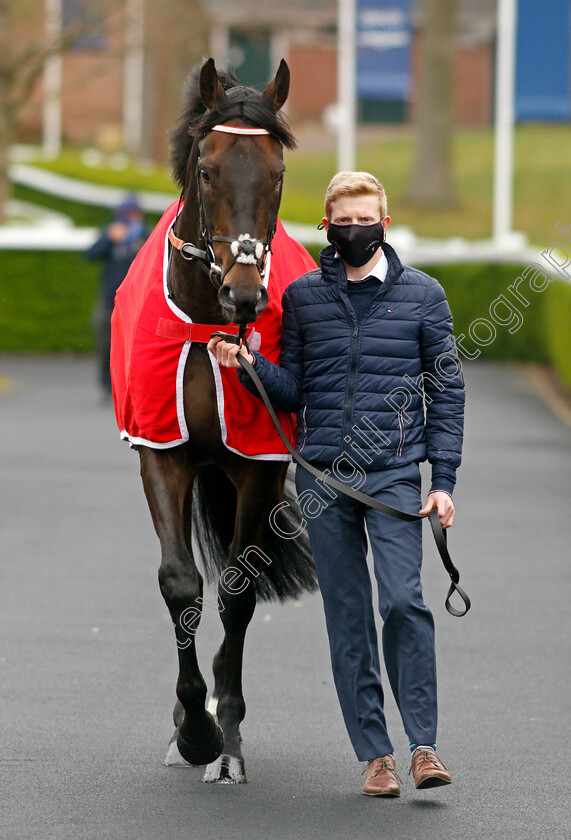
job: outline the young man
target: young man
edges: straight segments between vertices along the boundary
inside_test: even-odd
[[[452,336],[452,319],[443,289],[434,279],[413,268],[402,266],[394,250],[383,241],[390,222],[383,185],[367,172],[336,174],[326,191],[324,225],[331,245],[320,253],[320,268],[301,277],[288,287],[283,298],[283,332],[280,365],[215,338],[207,345],[222,365],[240,367],[235,355],[241,351],[255,367],[275,406],[299,413],[297,447],[306,459],[371,496],[410,512],[418,512],[421,506],[419,462],[428,459],[432,466],[432,485],[421,514],[437,507],[442,527],[450,527],[454,517],[452,494],[461,454],[464,400],[463,380]],[[436,753],[437,698],[433,616],[423,601],[421,586],[422,541],[421,522],[401,522],[334,491],[298,465],[295,479],[309,534],[325,611],[335,683],[347,730],[359,761],[367,761],[363,794],[394,797],[401,794],[391,742],[386,728],[370,577],[366,562],[368,533],[383,623],[382,638],[385,666],[412,750],[411,770],[417,789],[448,784],[452,779]],[[238,371],[242,385],[255,392],[245,371]]]

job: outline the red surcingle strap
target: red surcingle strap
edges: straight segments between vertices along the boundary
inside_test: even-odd
[[[212,334],[217,331],[238,335],[239,325],[231,324],[226,324],[222,325],[189,323],[165,318],[160,318],[156,330],[156,335],[162,338],[178,341],[191,341],[207,344]],[[247,341],[255,331],[253,327],[249,327],[245,337]]]

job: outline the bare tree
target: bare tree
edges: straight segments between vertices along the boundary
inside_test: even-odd
[[[14,67],[12,55],[13,43],[13,0],[0,0],[0,223],[4,222],[4,211],[10,195],[10,186],[7,175],[9,162],[8,160],[10,144],[13,138],[14,122],[14,105],[13,101]]]
[[[95,0],[85,6],[84,13],[75,21],[52,36],[48,35],[44,27],[44,3],[37,0],[0,0],[0,224],[5,220],[6,206],[11,194],[11,186],[8,175],[10,145],[15,137],[19,114],[32,96],[43,74],[46,60],[63,51],[100,22],[102,16],[118,10],[124,5],[125,0]]]
[[[422,75],[418,113],[416,152],[411,182],[408,188],[407,199],[411,202],[436,207],[446,207],[455,204],[452,170],[452,146],[454,121],[453,108],[454,77],[453,72],[455,41],[457,0],[421,0],[423,58]]]
[[[81,5],[81,15],[59,33],[51,37],[47,35],[44,26],[44,0],[0,0],[0,224],[5,220],[5,209],[12,192],[8,175],[10,146],[16,136],[19,115],[34,93],[42,78],[47,59],[66,50],[80,37],[90,33],[106,19],[117,29],[125,28],[127,18],[123,13],[128,0],[90,0]],[[157,142],[156,125],[171,126],[175,121],[179,106],[181,86],[189,67],[203,56],[207,42],[207,27],[202,0],[164,0],[160,3],[144,0],[144,19],[145,89],[144,100],[145,146],[140,152],[154,158],[166,153],[166,142],[162,136]],[[108,56],[119,61],[124,57],[125,44]]]
[[[145,0],[144,78],[145,82],[145,93],[143,107],[143,146],[141,150],[142,157],[157,160],[165,160],[168,153],[164,129],[173,127],[179,116],[182,98],[182,89],[190,67],[204,59],[208,44],[208,23],[204,8],[203,0],[171,0],[159,4],[154,0]],[[157,133],[156,126],[162,127]]]

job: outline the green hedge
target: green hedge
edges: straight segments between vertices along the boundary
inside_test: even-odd
[[[545,317],[544,326],[549,359],[562,381],[571,388],[571,284],[558,281],[554,281],[551,285],[546,296]]]
[[[546,301],[550,291],[549,287],[542,293],[532,292],[526,280],[518,288],[530,305],[526,307],[507,290],[521,274],[525,266],[504,264],[465,264],[459,265],[427,266],[424,270],[438,279],[445,290],[453,315],[455,336],[466,335],[465,346],[471,352],[480,348],[481,354],[479,358],[501,360],[547,362],[549,358],[544,326]],[[513,326],[497,324],[490,313],[490,307],[500,294],[520,313],[513,316]],[[488,346],[480,347],[471,339],[470,328],[475,319],[485,319],[495,327],[495,337]],[[507,307],[499,311],[500,319],[509,320]],[[485,328],[483,333],[476,330],[476,336],[486,334]],[[520,320],[522,325],[515,329]],[[510,326],[515,332],[509,331]]]
[[[91,317],[96,297],[100,266],[86,262],[81,254],[72,252],[42,252],[2,251],[0,255],[0,352],[91,352],[93,348]],[[481,358],[486,359],[551,362],[566,382],[571,385],[571,286],[555,281],[542,293],[531,292],[528,285],[519,287],[531,302],[528,307],[518,307],[524,322],[516,332],[510,333],[507,326],[496,325],[496,337],[488,346],[481,348]],[[522,266],[510,265],[468,265],[427,266],[426,271],[437,278],[445,288],[454,318],[454,331],[457,336],[464,334],[466,347],[473,351],[476,346],[470,338],[469,329],[474,319],[485,318],[490,321],[490,305],[501,293],[512,299],[507,287],[521,274]]]
[[[87,263],[79,253],[48,251],[7,251],[0,251],[0,350],[7,352],[51,352],[58,351],[91,352],[94,348],[91,321],[101,266]]]

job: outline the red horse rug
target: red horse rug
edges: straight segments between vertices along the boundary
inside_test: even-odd
[[[193,336],[192,319],[174,304],[167,292],[168,232],[177,214],[177,202],[167,210],[138,254],[117,293],[112,322],[111,367],[115,413],[122,438],[134,444],[160,448],[174,447],[190,440],[184,414],[183,375]],[[263,404],[240,384],[235,370],[219,366],[213,355],[209,353],[216,387],[218,412],[222,441],[229,450],[250,458],[280,460],[288,460],[289,456]],[[315,262],[303,247],[288,236],[279,220],[265,272],[269,303],[257,320],[248,340],[252,349],[259,349],[271,361],[278,362],[281,346],[282,294],[290,282],[315,267]],[[291,443],[295,443],[296,415],[278,412],[281,425]]]

